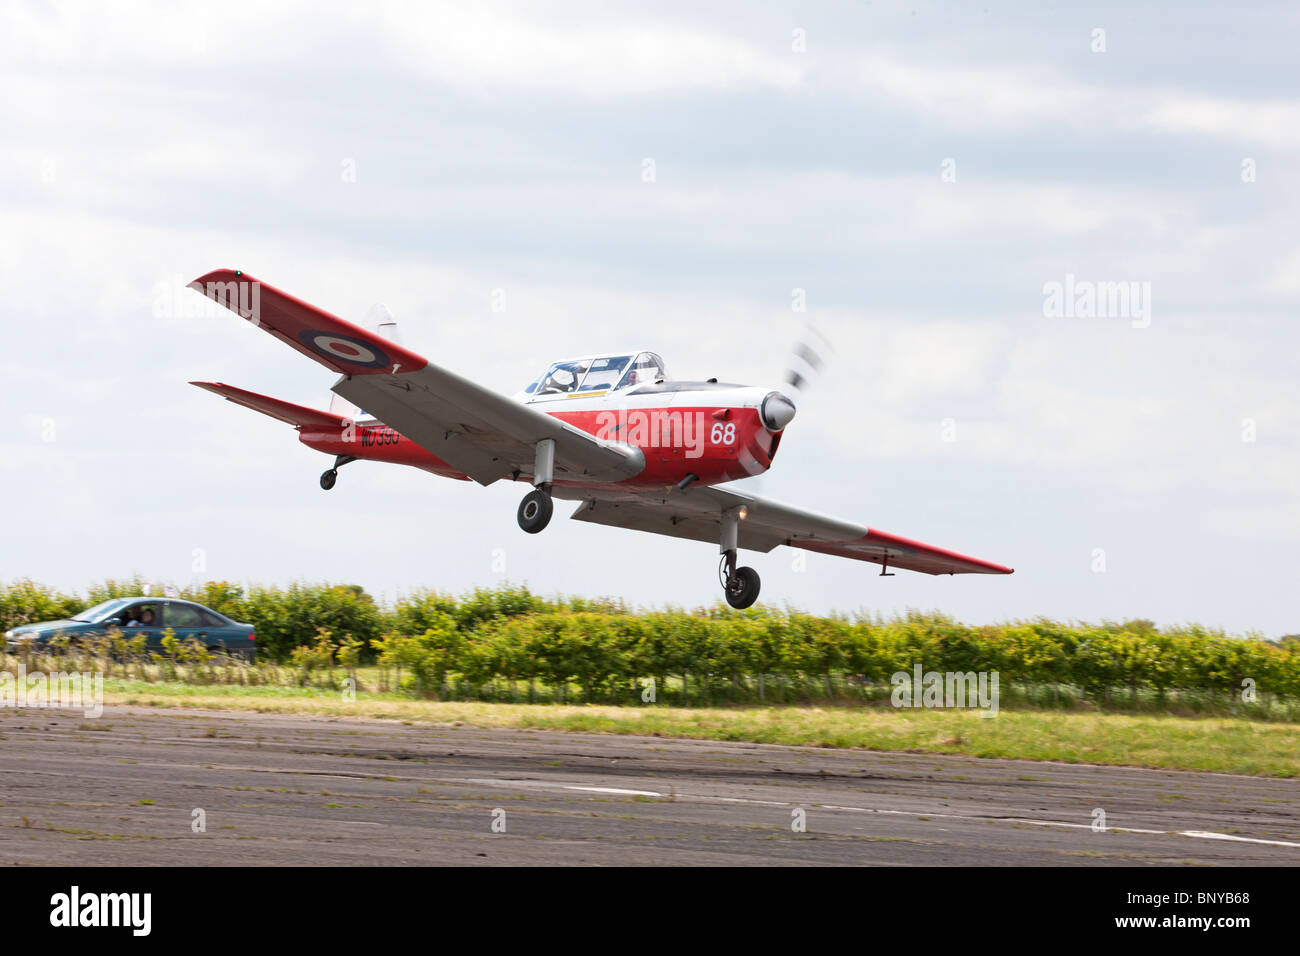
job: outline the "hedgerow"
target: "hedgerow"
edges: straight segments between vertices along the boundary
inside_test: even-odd
[[[862,687],[888,687],[892,675],[921,666],[925,671],[998,672],[1004,687],[1013,686],[1039,703],[1081,696],[1104,705],[1166,704],[1191,694],[1229,702],[1255,694],[1287,704],[1300,700],[1300,640],[1275,642],[1192,625],[1161,628],[1146,620],[1067,624],[1044,619],[977,626],[963,624],[943,614],[913,612],[888,618],[823,616],[773,609],[631,610],[621,602],[539,597],[521,586],[481,589],[459,596],[420,590],[383,607],[358,586],[296,583],[286,587],[242,586],[216,580],[174,592],[255,627],[261,659],[294,667],[377,664],[401,674],[404,687],[421,696],[592,701],[637,702],[652,683],[658,700],[702,702],[776,702],[861,696]],[[80,598],[25,580],[0,587],[0,628],[65,617],[108,597],[142,593],[140,580],[103,582]]]

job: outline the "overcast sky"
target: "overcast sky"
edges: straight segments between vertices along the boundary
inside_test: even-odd
[[[662,353],[674,377],[774,383],[804,319],[835,342],[837,357],[801,408],[759,493],[1015,567],[1014,577],[878,575],[873,565],[782,549],[745,558],[763,575],[763,601],[821,611],[940,609],[972,624],[1037,616],[1089,620],[1141,617],[1277,635],[1299,631],[1300,445],[1300,176],[1299,10],[1292,4],[1157,5],[1050,3],[695,4],[382,5],[264,2],[252,4],[6,3],[0,15],[0,310],[7,347],[0,351],[0,489],[6,506],[0,580],[27,576],[67,589],[137,572],[155,581],[357,582],[384,599],[423,586],[455,591],[512,580],[538,590],[695,607],[717,601],[716,548],[569,521],[566,503],[544,534],[524,535],[514,521],[521,485],[482,487],[370,462],[348,465],[328,494],[316,482],[329,459],[298,444],[294,430],[185,384],[210,379],[325,408],[332,374],[183,287],[210,268],[235,267],[355,322],[378,300],[394,311],[408,347],[503,392],[517,391],[555,357],[642,346]],[[1080,283],[1138,283],[1129,315],[1050,315],[1045,288]]]

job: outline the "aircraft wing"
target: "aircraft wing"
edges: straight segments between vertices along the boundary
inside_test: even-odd
[[[993,563],[726,488],[717,486],[659,489],[644,494],[616,489],[587,490],[555,488],[554,496],[583,500],[571,517],[578,520],[720,544],[722,512],[743,507],[747,516],[739,522],[739,548],[767,553],[780,544],[934,575],[967,573],[1010,574],[1014,569]]]
[[[554,476],[598,482],[614,481],[637,474],[644,465],[640,453],[624,444],[607,442],[442,368],[410,350],[267,285],[241,271],[221,269],[199,277],[189,286],[235,312],[296,350],[342,376],[332,390],[481,484],[533,473],[537,442],[550,438],[555,440]]]

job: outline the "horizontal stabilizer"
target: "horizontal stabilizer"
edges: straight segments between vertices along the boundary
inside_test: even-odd
[[[221,383],[203,382],[191,382],[191,384],[220,395],[230,401],[299,428],[308,427],[328,428],[341,427],[349,420],[343,416],[299,405]]]

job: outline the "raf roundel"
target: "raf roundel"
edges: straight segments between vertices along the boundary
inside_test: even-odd
[[[387,355],[374,345],[358,339],[333,333],[310,330],[303,330],[299,335],[300,340],[315,351],[329,359],[356,366],[371,368],[386,368],[390,364]]]

